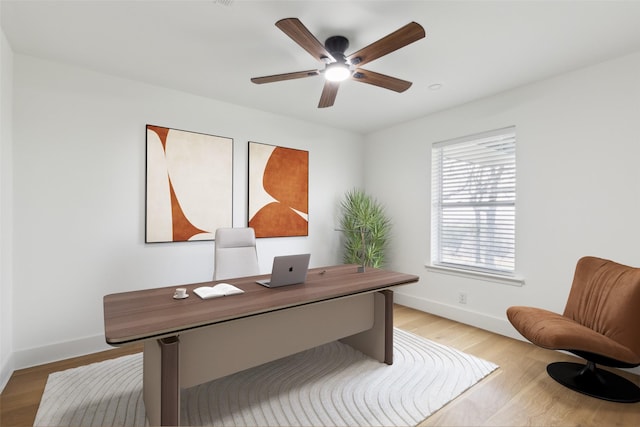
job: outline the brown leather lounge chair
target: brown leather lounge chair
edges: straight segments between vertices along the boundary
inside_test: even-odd
[[[567,362],[557,362],[547,365],[547,372],[556,381],[569,388],[587,395],[610,401],[631,403],[640,401],[640,387],[632,382],[609,371],[597,368],[596,364],[620,368],[630,368],[640,365],[640,268],[634,268],[596,257],[584,257],[578,261],[571,289],[563,315],[537,308],[517,306],[511,307],[507,310],[508,319],[518,332],[535,345],[548,349],[567,351],[587,360],[586,365]]]

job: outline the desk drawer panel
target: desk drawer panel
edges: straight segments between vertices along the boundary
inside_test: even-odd
[[[180,334],[180,386],[186,388],[255,366],[320,345],[371,329],[374,323],[374,294],[368,293],[301,306],[240,319],[193,330]]]

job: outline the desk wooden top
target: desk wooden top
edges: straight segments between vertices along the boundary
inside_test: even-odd
[[[136,341],[178,334],[182,331],[258,314],[361,293],[371,292],[399,285],[418,282],[418,276],[367,267],[365,273],[357,273],[357,265],[341,265],[310,269],[305,283],[277,288],[267,288],[256,283],[255,280],[267,278],[267,275],[167,287],[106,295],[103,300],[106,342],[114,346]],[[211,286],[221,282],[230,283],[244,290],[242,294],[203,300],[193,293],[193,289],[203,286]],[[176,287],[185,287],[190,296],[185,299],[177,300],[172,297]]]

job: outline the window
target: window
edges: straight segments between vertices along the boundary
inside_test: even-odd
[[[515,268],[515,208],[516,186],[515,141],[515,127],[502,129],[436,143],[432,146],[432,265],[475,270],[488,273],[513,275]]]

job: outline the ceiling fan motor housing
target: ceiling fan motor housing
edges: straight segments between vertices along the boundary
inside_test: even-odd
[[[349,45],[348,39],[342,36],[333,36],[328,38],[325,42],[325,47],[328,52],[332,55],[337,62],[346,63],[345,52]]]

